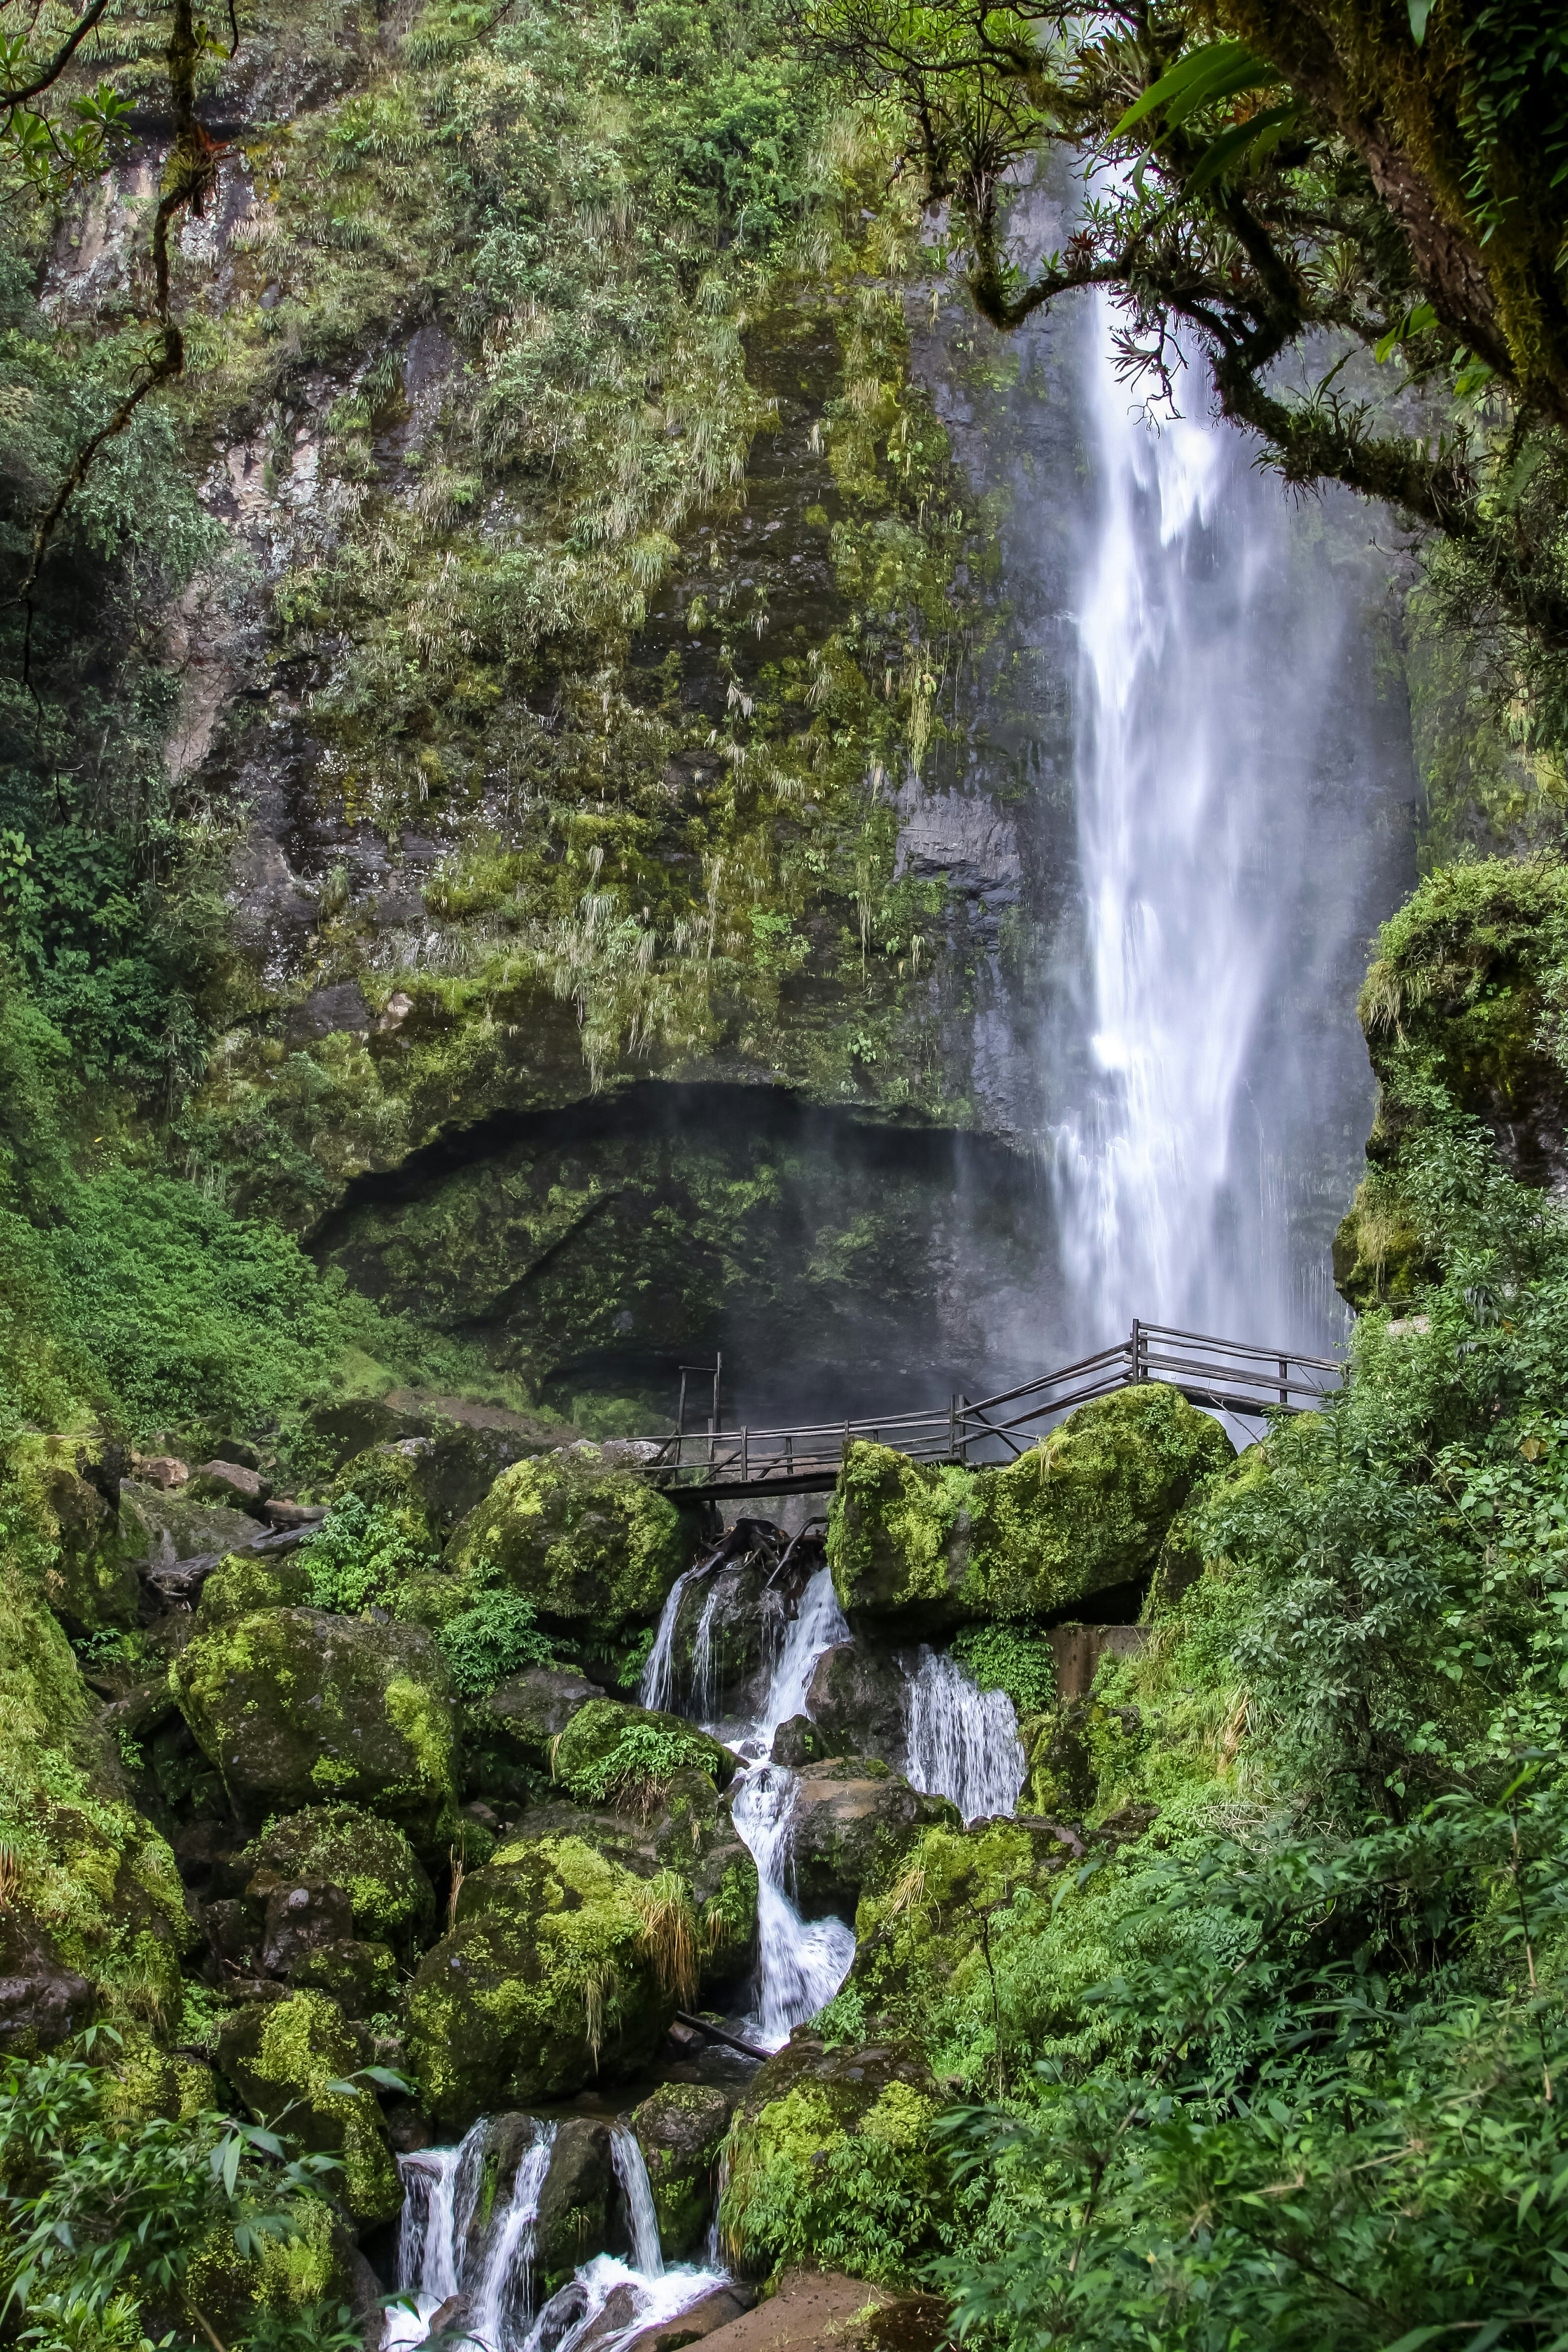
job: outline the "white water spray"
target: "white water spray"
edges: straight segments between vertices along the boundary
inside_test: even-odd
[[[838,1989],[855,1958],[853,1929],[837,1917],[804,1922],[790,1895],[790,1822],[797,1791],[795,1774],[778,1765],[756,1766],[737,1789],[731,1807],[735,1827],[755,1859],[759,1874],[756,2006],[748,2023],[763,2047],[782,2048],[794,2026],[811,2017]]]
[[[674,1694],[674,1642],[681,1604],[688,1589],[714,1564],[706,1559],[681,1572],[668,1596],[657,1627],[654,1643],[643,1670],[638,1689],[638,1703],[647,1709],[669,1712]]]
[[[908,1778],[914,1788],[950,1799],[966,1821],[1015,1812],[1026,1769],[1014,1706],[1004,1691],[982,1692],[949,1654],[921,1648],[918,1670],[906,1689]]]

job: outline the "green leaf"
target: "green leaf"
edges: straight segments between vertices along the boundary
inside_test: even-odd
[[[1413,37],[1418,47],[1423,44],[1434,0],[1407,0],[1409,21]]]
[[[1278,68],[1255,57],[1241,41],[1226,40],[1208,44],[1183,58],[1145,92],[1115,125],[1113,136],[1121,136],[1161,107],[1166,109],[1168,129],[1174,127],[1194,113],[1221,99],[1251,89],[1278,87],[1283,79]]]
[[[1269,129],[1282,129],[1296,115],[1294,106],[1288,104],[1263,111],[1227,131],[1209,145],[1187,178],[1184,193],[1189,195],[1199,194],[1228,172]]]

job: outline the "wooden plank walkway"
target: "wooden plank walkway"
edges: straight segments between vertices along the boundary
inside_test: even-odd
[[[1134,1321],[1129,1338],[1100,1352],[978,1402],[953,1393],[946,1410],[808,1424],[784,1429],[714,1429],[650,1440],[637,1470],[672,1494],[693,1501],[832,1490],[848,1444],[864,1439],[899,1450],[914,1461],[972,1465],[1016,1459],[1044,1433],[1046,1425],[1089,1400],[1151,1380],[1173,1386],[1196,1405],[1249,1418],[1315,1409],[1338,1387],[1343,1367],[1336,1360]]]

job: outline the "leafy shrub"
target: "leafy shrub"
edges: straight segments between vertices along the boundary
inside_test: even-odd
[[[982,1691],[1001,1690],[1009,1697],[1019,1717],[1048,1708],[1056,1697],[1055,1657],[1046,1635],[1007,1622],[970,1626],[959,1633],[952,1644],[952,1654]]]
[[[532,1666],[549,1666],[555,1663],[550,1641],[536,1629],[534,1605],[525,1597],[507,1591],[487,1591],[447,1622],[437,1637],[457,1689],[463,1697],[478,1698],[507,1676]]]
[[[357,1495],[347,1495],[333,1504],[321,1526],[306,1538],[300,1549],[307,1559],[310,1606],[331,1613],[361,1613],[374,1605],[391,1609],[406,1580],[430,1570],[434,1559],[411,1538],[398,1513],[385,1504],[369,1505]]]

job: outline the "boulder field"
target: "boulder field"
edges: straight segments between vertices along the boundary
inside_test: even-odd
[[[847,1448],[826,1535],[786,1550],[770,1525],[740,1520],[726,1534],[653,1486],[625,1450],[425,1420],[411,1436],[347,1409],[319,1417],[340,1466],[305,1504],[194,1478],[162,1462],[142,1477],[97,1441],[40,1442],[26,1474],[34,1558],[34,1713],[76,1756],[76,1793],[42,1793],[4,1931],[0,2047],[37,2053],[100,2018],[126,2030],[125,2097],[148,2110],[211,2098],[287,2124],[300,2147],[338,2159],[342,2212],[383,2263],[402,2195],[396,2155],[454,2141],[485,2118],[488,2199],[506,2192],[532,2117],[587,2099],[556,2131],[536,2235],[538,2276],[548,2286],[620,2228],[606,2116],[626,2116],[642,2147],[666,2258],[689,2259],[706,2240],[719,2184],[731,2258],[755,2277],[802,2261],[896,2284],[946,2239],[954,2192],[930,2129],[958,2075],[952,2055],[997,2002],[993,1942],[1049,1915],[1066,1872],[1115,1853],[1119,1832],[1088,1832],[1106,1748],[1138,1727],[1092,1694],[1040,1705],[1051,1628],[1095,1596],[1145,1589],[1192,1493],[1231,1457],[1224,1434],[1173,1391],[1151,1385],[1089,1404],[1005,1468],[927,1468],[866,1444]],[[758,1866],[731,1812],[742,1758],[697,1722],[754,1719],[807,1577],[826,1560],[850,1631],[824,1650],[773,1757],[794,1769],[786,1884],[802,1916],[851,1922],[856,1957],[839,1992],[765,2064],[750,2063],[678,2020],[741,2016],[757,1949]],[[956,1642],[952,1656],[981,1686],[1009,1689],[1022,1720],[1026,1814],[965,1824],[952,1802],[911,1784],[908,1688],[928,1645]],[[637,1703],[643,1670],[672,1592],[660,1708]],[[846,2198],[864,2208],[859,2235],[840,2221]]]

